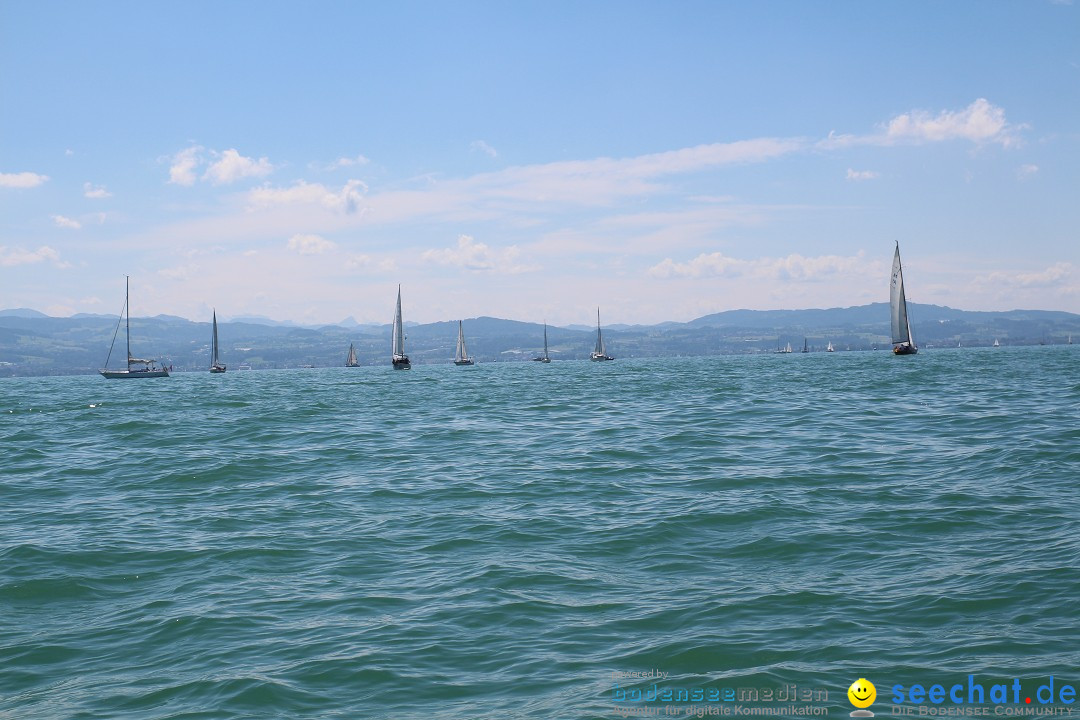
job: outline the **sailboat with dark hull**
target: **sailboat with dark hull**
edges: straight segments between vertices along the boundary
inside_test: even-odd
[[[405,336],[403,326],[401,304],[401,290],[399,284],[397,296],[396,309],[393,326],[392,366],[396,370],[406,370],[411,369],[411,364],[404,347]]]
[[[467,352],[465,340],[463,332],[463,325],[461,320],[459,320],[459,330],[456,350],[454,364],[460,366],[466,366],[475,364],[474,360],[469,357]]]
[[[345,367],[359,367],[360,363],[358,362],[357,355],[355,349],[354,344],[351,343],[345,364]]]
[[[604,345],[600,324],[599,308],[598,307],[597,318],[597,335],[596,344],[593,351],[590,356],[591,361],[611,361],[616,358],[607,354]]]
[[[549,363],[551,362],[548,349],[548,341],[546,321],[544,322],[544,350],[541,356],[533,358],[533,361],[544,363]]]
[[[119,319],[113,338],[104,368],[100,372],[106,379],[127,379],[146,378],[169,377],[169,371],[164,367],[157,367],[156,360],[135,358],[131,355],[130,336],[129,283],[129,277],[125,275],[125,296],[124,315],[127,344],[127,368],[123,370],[109,370],[108,366],[114,346],[119,327]]]
[[[215,374],[225,373],[227,368],[225,364],[220,363],[219,356],[218,328],[216,318],[216,308],[213,313],[212,348],[211,366],[209,372]]]
[[[894,355],[912,355],[917,353],[918,349],[914,342],[909,320],[907,306],[899,248],[897,241],[892,268],[890,291],[891,325],[891,334]]]

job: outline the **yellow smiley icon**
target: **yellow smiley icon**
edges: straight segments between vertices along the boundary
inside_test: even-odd
[[[851,685],[848,690],[848,697],[853,706],[863,709],[868,707],[873,704],[876,698],[876,689],[874,685],[864,678],[860,678]]]

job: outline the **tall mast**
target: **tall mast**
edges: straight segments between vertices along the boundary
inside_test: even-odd
[[[126,327],[127,353],[127,359],[129,367],[130,367],[132,356],[130,350],[130,318],[129,295],[129,276],[125,275],[125,280],[126,284],[125,289],[125,305]]]

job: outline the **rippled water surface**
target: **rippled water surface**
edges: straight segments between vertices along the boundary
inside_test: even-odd
[[[162,380],[107,381],[97,376],[0,380],[0,718],[614,718],[612,673],[660,670],[678,687],[799,685],[829,689],[830,716],[847,715],[846,688],[857,677],[877,678],[879,698],[891,684],[978,676],[1080,679],[1080,352],[1064,348],[929,351],[905,359],[878,352],[575,363],[420,366],[407,373],[375,368],[181,374]]]

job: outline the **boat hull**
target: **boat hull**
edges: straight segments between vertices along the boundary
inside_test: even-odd
[[[468,359],[462,360],[454,360],[454,364],[458,366],[470,366],[475,364],[474,360]]]
[[[612,361],[616,359],[611,356],[604,354],[599,354],[593,353],[590,359],[594,362]]]
[[[99,374],[108,379],[129,379],[150,378],[169,377],[169,370],[101,370]]]
[[[893,347],[893,353],[896,355],[912,355],[917,354],[918,350],[916,346],[903,343],[904,344],[897,345]]]
[[[392,365],[393,369],[398,370],[407,370],[411,369],[411,363],[407,357],[401,356],[403,357],[396,357],[392,359]]]
[[[209,372],[213,374],[220,374],[226,372],[227,366],[223,365],[215,365],[210,368]]]
[[[533,361],[544,363],[549,363],[551,362],[549,358],[543,357],[532,358]]]

